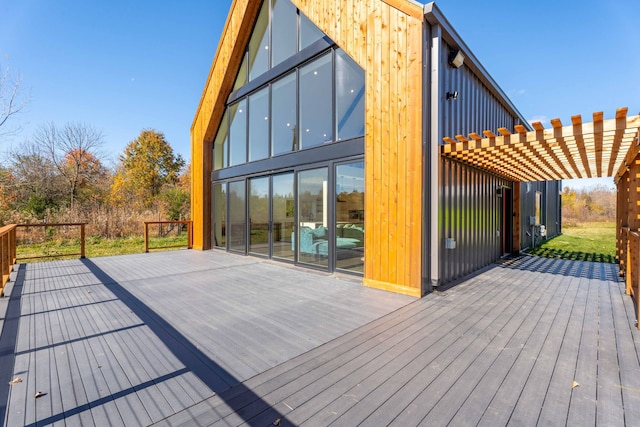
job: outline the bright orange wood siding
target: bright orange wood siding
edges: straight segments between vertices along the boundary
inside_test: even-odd
[[[423,12],[421,6],[404,0],[291,0],[303,13],[353,58],[365,71],[366,80],[365,157],[366,200],[365,247],[365,285],[421,297],[422,231],[422,178],[423,60]],[[233,4],[192,129],[192,219],[194,223],[194,249],[207,249],[211,247],[211,194],[212,142],[223,113],[224,103],[229,94],[256,16],[261,0],[236,0]]]
[[[349,0],[291,0],[303,13],[353,58],[366,71],[365,168],[366,191],[365,206],[365,285],[421,297],[422,225],[422,143],[423,89],[422,85],[423,15],[421,6],[403,0],[389,1],[371,0],[367,1]]]
[[[193,223],[193,248],[202,250],[211,248],[211,183],[213,138],[223,116],[225,103],[231,91],[256,17],[262,0],[235,0],[232,4],[205,87],[191,130],[192,175],[191,216]]]

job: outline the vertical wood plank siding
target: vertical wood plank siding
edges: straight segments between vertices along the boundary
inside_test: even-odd
[[[366,89],[365,108],[365,174],[366,188],[365,211],[365,285],[421,297],[422,219],[422,114],[423,110],[422,89],[422,38],[423,12],[419,5],[402,0],[364,0],[291,0],[303,13],[344,50],[365,70]]]
[[[235,78],[259,8],[262,0],[234,0],[231,7],[205,87],[191,130],[192,176],[191,205],[191,217],[194,225],[193,248],[202,250],[211,248],[211,183],[213,139],[223,115],[225,102],[232,89]]]
[[[514,189],[513,183],[508,180],[450,159],[442,158],[440,170],[440,199],[439,206],[440,242],[439,246],[440,258],[440,283],[444,284],[473,272],[499,259],[501,255],[501,246],[502,238],[495,232],[501,229],[502,213],[502,204],[496,193],[496,189],[503,185]],[[456,242],[456,249],[445,249],[445,238],[453,238]]]

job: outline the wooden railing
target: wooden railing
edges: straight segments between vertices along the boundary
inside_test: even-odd
[[[12,224],[0,228],[0,267],[2,276],[2,280],[0,282],[0,297],[4,296],[4,288],[9,279],[12,270],[16,260],[16,225]]]
[[[640,233],[626,229],[623,233],[623,241],[626,241],[626,270],[625,274],[626,288],[626,294],[632,296],[636,310],[636,319],[640,321],[640,247]],[[636,324],[640,330],[640,324],[636,323]]]
[[[168,225],[187,225],[187,243],[186,248],[191,250],[193,246],[192,221],[145,221],[144,224],[145,226],[144,231],[145,253],[149,253],[149,250],[156,249],[165,249],[172,248],[185,247],[185,245],[162,246],[154,247],[149,247],[149,225],[157,225],[161,226]]]
[[[19,224],[15,226],[18,228],[44,227],[45,229],[50,227],[52,228],[69,227],[67,226],[75,227],[79,227],[80,233],[80,253],[70,253],[46,255],[26,257],[17,258],[17,260],[28,260],[48,258],[57,258],[69,256],[78,256],[81,258],[85,258],[85,223],[44,223],[40,224]]]

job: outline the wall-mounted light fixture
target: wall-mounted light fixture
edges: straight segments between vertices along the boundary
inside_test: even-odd
[[[459,50],[452,50],[449,55],[448,62],[449,60],[449,64],[455,68],[459,68],[463,65],[465,57],[463,53]]]
[[[451,92],[447,92],[446,95],[446,100],[448,101],[454,99],[452,100],[457,100],[458,96],[458,91],[455,91]]]

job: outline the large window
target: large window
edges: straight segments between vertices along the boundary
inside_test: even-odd
[[[278,155],[297,150],[297,113],[296,102],[297,96],[296,73],[294,72],[275,82],[272,87],[272,155]]]
[[[293,55],[297,52],[297,10],[290,0],[272,0],[272,30],[271,49],[272,59],[271,66],[274,67]]]
[[[213,247],[226,248],[226,205],[227,201],[226,192],[226,184],[213,184],[213,191]]]
[[[215,169],[242,164],[246,162],[259,160],[321,145],[364,136],[364,72],[342,49],[329,49],[318,57],[263,86],[230,105],[216,137]],[[228,133],[230,158],[227,164],[224,142]]]
[[[290,0],[265,0],[258,15],[242,64],[234,84],[234,90],[238,89],[294,55],[298,52],[310,46],[315,42],[323,38],[324,34],[307,18],[300,12],[296,8]]]
[[[229,146],[230,154],[229,166],[232,166],[244,163],[246,162],[247,128],[246,98],[229,107],[230,117]]]
[[[221,124],[218,132],[215,139],[214,146],[214,170],[217,170],[228,167],[228,111],[223,116]]]
[[[245,181],[229,182],[229,217],[228,226],[229,228],[227,236],[229,241],[229,249],[242,252],[246,252],[246,212],[245,214],[246,198]]]
[[[364,135],[364,94],[365,90],[364,81],[361,68],[342,50],[336,50],[335,82],[336,86],[336,111],[337,133],[337,140],[344,140]]]
[[[333,119],[332,110],[333,95],[332,56],[330,52],[300,69],[300,135],[302,148],[309,148],[333,141]]]
[[[249,97],[249,161],[253,161],[267,158],[269,154],[269,95],[268,88],[264,88]]]
[[[257,76],[261,75],[269,69],[269,2],[265,1],[261,9],[251,37],[246,55],[248,55],[248,64],[249,80],[253,80]],[[239,74],[240,79],[244,79],[243,74]],[[246,73],[242,69],[240,73]]]

